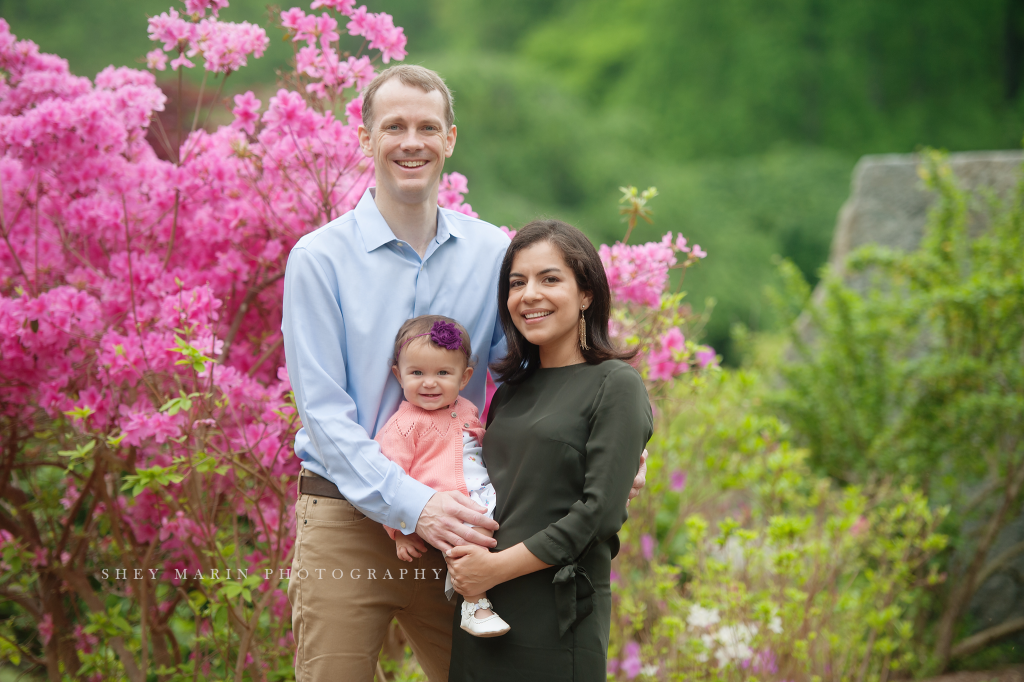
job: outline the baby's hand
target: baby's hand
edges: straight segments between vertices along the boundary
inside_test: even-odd
[[[398,558],[404,561],[412,562],[414,558],[420,558],[426,550],[426,546],[423,540],[415,533],[405,535],[398,533],[395,537],[397,554]]]

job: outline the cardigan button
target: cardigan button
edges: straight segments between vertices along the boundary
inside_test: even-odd
[[[451,415],[453,418],[457,418],[457,413],[453,411],[451,414]]]
[[[465,423],[464,426],[464,428],[470,428],[470,425],[467,423]]]

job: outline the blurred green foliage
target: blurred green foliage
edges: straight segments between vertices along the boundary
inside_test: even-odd
[[[933,510],[919,489],[891,484],[841,487],[808,467],[808,451],[792,444],[790,426],[761,408],[771,388],[761,370],[725,370],[698,382],[676,381],[657,403],[659,425],[649,447],[652,454],[646,491],[630,505],[630,521],[621,533],[622,549],[616,560],[610,651],[612,680],[633,679],[638,668],[648,671],[643,679],[721,680],[853,680],[865,682],[920,675],[928,666],[929,652],[921,643],[928,634],[916,619],[936,578],[934,555],[944,547],[947,539],[936,530],[947,510]]]
[[[782,264],[788,296],[780,296],[786,310],[802,315],[790,326],[793,357],[779,367],[786,385],[771,397],[772,408],[792,425],[796,439],[809,447],[816,470],[853,486],[880,480],[915,480],[934,503],[951,507],[946,530],[953,540],[943,568],[950,575],[924,620],[934,624],[934,658],[942,668],[954,659],[966,660],[1002,637],[1024,630],[1024,622],[1004,630],[1001,622],[971,623],[967,613],[973,597],[988,580],[1014,568],[1024,546],[1015,535],[998,545],[1001,531],[1018,518],[1024,501],[1024,306],[1024,180],[1007,201],[961,190],[943,154],[928,152],[919,175],[936,196],[920,249],[907,254],[871,244],[851,255],[846,265],[860,276],[852,284],[828,273],[819,296],[811,301],[809,287],[792,263]],[[1020,661],[1018,654],[1000,664]]]
[[[915,0],[911,2],[811,0],[701,2],[697,0],[522,0],[510,4],[470,0],[369,0],[370,11],[390,11],[409,36],[409,61],[440,70],[455,92],[461,141],[448,167],[470,177],[470,202],[486,220],[515,227],[541,214],[572,220],[597,241],[610,241],[622,234],[612,212],[619,185],[657,186],[662,194],[658,229],[680,231],[710,252],[707,264],[688,275],[686,287],[699,310],[708,296],[718,301],[705,338],[730,360],[729,327],[738,321],[752,328],[769,328],[774,321],[760,293],[765,284],[778,282],[770,258],[777,253],[791,259],[812,283],[827,255],[836,214],[848,191],[850,169],[862,153],[912,151],[922,144],[954,150],[1016,147],[1024,107],[1020,95],[1024,49],[1024,1]],[[145,17],[165,10],[173,0],[0,0],[0,11],[15,33],[67,58],[75,72],[91,76],[110,63],[135,65],[148,48]],[[222,17],[267,25],[271,50],[227,81],[226,93],[252,88],[265,100],[273,91],[276,71],[287,65],[292,49],[266,20],[265,0],[234,0]],[[659,235],[651,228],[636,235],[642,241]]]

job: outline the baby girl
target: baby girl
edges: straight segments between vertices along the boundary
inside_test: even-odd
[[[408,320],[400,329],[396,338],[392,370],[403,390],[405,399],[398,410],[376,435],[384,455],[401,466],[410,476],[438,491],[459,491],[487,509],[487,516],[493,519],[496,497],[481,455],[484,431],[475,405],[458,396],[473,374],[469,336],[463,326],[448,317],[428,315]],[[466,595],[462,610],[461,628],[476,636],[491,637],[505,634],[511,627],[492,610],[486,594]],[[398,558],[410,562],[422,555],[412,537],[385,526],[388,533],[395,540]],[[492,531],[476,526],[477,531],[489,537]],[[446,593],[451,596],[450,578],[446,578]]]

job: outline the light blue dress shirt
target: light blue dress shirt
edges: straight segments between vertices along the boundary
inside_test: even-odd
[[[410,245],[396,238],[376,206],[371,189],[366,191],[355,209],[300,239],[290,253],[285,274],[282,329],[288,370],[302,424],[294,442],[303,467],[334,482],[347,500],[373,520],[408,533],[413,532],[422,509],[435,491],[412,478],[382,454],[373,436],[397,410],[404,394],[390,370],[395,335],[407,319],[426,314],[441,314],[459,321],[469,332],[477,370],[461,395],[484,409],[486,365],[505,354],[505,341],[497,314],[497,284],[501,261],[509,243],[508,237],[493,225],[448,209],[438,209],[437,232],[422,259]]]

